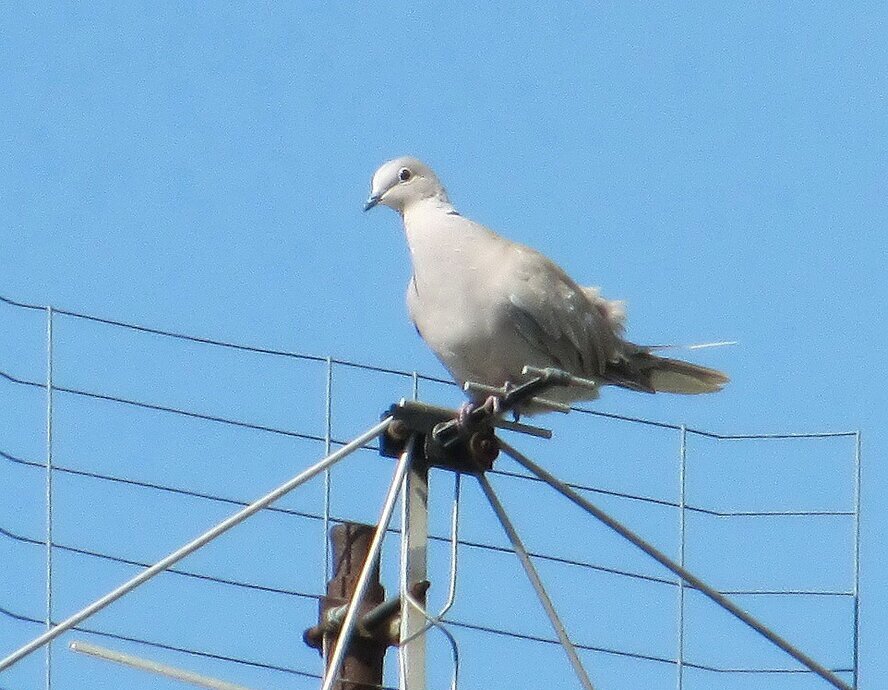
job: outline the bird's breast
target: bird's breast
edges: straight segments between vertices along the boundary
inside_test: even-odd
[[[482,285],[473,286],[474,290],[466,290],[456,287],[451,279],[443,289],[433,291],[415,276],[408,288],[407,300],[409,311],[420,335],[458,382],[474,381],[493,386],[501,386],[507,381],[520,381],[522,365],[531,363],[532,354],[515,347],[514,339],[506,337],[512,325],[505,319],[505,306],[492,298],[488,289]]]

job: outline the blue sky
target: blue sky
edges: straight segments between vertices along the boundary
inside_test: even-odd
[[[291,6],[95,3],[80,8],[8,2],[0,12],[0,295],[173,331],[443,376],[444,371],[415,335],[403,304],[409,259],[394,213],[361,214],[371,174],[383,160],[409,152],[434,166],[461,212],[545,252],[577,279],[629,302],[629,337],[643,343],[736,339],[739,347],[698,353],[697,361],[728,370],[734,382],[717,397],[681,398],[607,391],[595,409],[729,433],[862,429],[864,450],[861,681],[865,689],[885,686],[886,550],[882,542],[886,403],[884,358],[888,206],[888,49],[884,3],[756,2],[717,8],[708,3],[523,3],[416,7],[403,4]],[[56,380],[65,385],[288,429],[323,430],[324,365],[199,347],[62,317],[56,323]],[[59,395],[55,444],[59,464],[250,499],[319,457],[318,445],[233,431]],[[96,626],[310,668],[298,636],[314,614],[312,601],[278,615],[277,604],[167,576],[96,619]],[[849,506],[849,446],[739,447],[702,443],[691,449],[692,495],[708,505],[749,509]],[[58,479],[58,539],[149,561],[174,548],[233,509],[65,477]],[[784,588],[813,576],[819,587],[846,587],[850,557],[847,526],[731,524],[730,529],[701,524],[696,565],[730,588],[773,574]],[[675,500],[675,437],[574,417],[553,419],[556,441],[528,446],[574,481]],[[195,568],[317,593],[323,579],[320,530],[261,519],[193,561]],[[650,648],[645,617],[668,628],[671,602],[606,581],[593,601],[573,602],[576,638],[637,651]],[[538,517],[548,498],[499,484],[539,549],[647,568],[646,563],[571,512],[572,528],[558,532]],[[336,371],[334,433],[342,439],[370,425],[385,405],[409,391],[408,381],[344,368]],[[470,595],[489,567],[511,583],[514,563],[467,558],[460,572],[468,590],[462,614],[547,634],[528,590]],[[42,314],[0,305],[0,370],[38,382],[45,376]],[[43,403],[39,390],[0,382],[4,452],[42,461]],[[850,629],[844,608],[825,629],[805,622],[833,620],[813,604],[746,603],[803,635],[836,664],[846,659]],[[41,550],[6,540],[1,606],[40,618],[43,592]],[[64,615],[131,575],[133,569],[59,555],[57,608]],[[42,476],[31,468],[9,466],[0,525],[37,539],[42,536]],[[373,520],[389,468],[367,456],[336,476],[334,507],[351,518]],[[154,680],[74,656],[57,646],[55,687],[161,687]],[[749,664],[784,660],[708,613],[691,622],[702,642],[693,652],[735,663],[731,652],[747,654]],[[537,652],[484,638],[498,673],[567,672],[557,649]],[[173,655],[169,660],[259,687],[316,687],[307,682]],[[618,668],[592,654],[604,689],[631,681],[672,688],[663,669]],[[676,518],[616,503],[611,507],[642,530],[669,545]],[[471,535],[501,541],[473,486],[465,510]],[[40,663],[34,659],[0,680],[0,687],[39,687]],[[0,644],[9,649],[39,631],[33,625],[1,621]],[[466,632],[467,687],[487,679]],[[718,676],[719,687],[762,688],[769,678]],[[550,572],[565,599],[594,585]],[[287,504],[316,510],[321,493],[313,486]],[[619,598],[624,626],[599,625]],[[456,405],[457,392],[430,385],[427,395]],[[815,679],[790,677],[785,687],[827,687]],[[711,676],[689,677],[687,687],[713,687]],[[652,653],[671,653],[654,632]],[[208,610],[233,627],[201,620]],[[446,647],[434,666],[446,675]]]

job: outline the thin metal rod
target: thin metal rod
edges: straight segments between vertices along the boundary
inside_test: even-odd
[[[860,541],[861,537],[860,516],[861,490],[861,435],[858,430],[855,440],[854,513],[854,537],[853,560],[854,576],[853,589],[853,647],[852,651],[853,659],[853,675],[855,687],[859,687],[859,649],[860,627],[860,603],[859,598],[860,576]]]
[[[427,620],[427,624],[420,630],[400,643],[401,646],[407,644],[418,635],[425,632],[433,626],[445,635],[450,645],[453,664],[453,671],[451,677],[450,690],[457,690],[458,686],[460,666],[459,648],[455,638],[452,633],[448,630],[443,620],[443,613],[436,616],[431,616],[427,609],[410,594],[410,592],[406,592],[406,601]]]
[[[116,663],[164,677],[213,690],[252,690],[247,687],[206,676],[190,671],[151,660],[81,641],[72,641],[69,646],[70,650]]]
[[[686,484],[687,436],[686,427],[682,425],[680,435],[679,482],[679,562],[681,566],[685,567],[686,535]],[[684,579],[678,578],[678,612],[677,635],[678,639],[677,650],[677,690],[683,690],[684,663],[685,601]]]
[[[488,480],[483,474],[478,474],[478,480],[489,502],[508,537],[529,579],[532,584],[558,638],[567,655],[577,677],[583,687],[587,690],[594,690],[593,686],[566,631],[548,594],[522,542]]]
[[[446,636],[450,644],[453,663],[453,669],[450,686],[451,690],[456,690],[458,686],[460,663],[458,646],[454,637],[446,627],[442,620],[444,616],[452,607],[455,602],[457,587],[458,555],[459,506],[461,487],[461,473],[454,473],[454,495],[451,516],[450,559],[450,575],[447,599],[440,611],[434,616],[410,593],[409,588],[402,591],[402,595],[412,608],[419,612],[426,619],[426,624],[410,635],[399,642],[400,647],[405,646],[432,627],[436,628]]]
[[[461,473],[454,473],[454,492],[451,516],[450,564],[448,596],[446,601],[442,608],[437,615],[439,619],[445,615],[453,605],[455,601],[457,586],[458,562],[459,530],[459,518],[461,483]]]
[[[391,418],[386,418],[360,436],[309,468],[303,471],[279,487],[218,524],[192,541],[167,556],[125,583],[76,613],[0,661],[0,671],[7,669],[18,661],[104,608],[126,594],[264,508],[369,442],[385,431],[391,422]]]
[[[421,609],[429,624],[438,628],[447,638],[450,644],[453,663],[453,670],[450,686],[451,690],[457,690],[459,680],[460,664],[459,649],[455,638],[441,621],[446,613],[451,609],[455,602],[457,587],[458,563],[460,499],[461,489],[461,473],[454,473],[454,492],[451,516],[450,568],[448,594],[447,599],[442,608],[434,618],[430,618],[425,608]],[[418,604],[408,592],[408,599],[412,605]]]
[[[378,559],[384,537],[393,514],[395,505],[405,476],[412,460],[415,436],[411,436],[397,466],[390,486],[384,500],[377,526],[346,613],[324,676],[321,690],[330,690],[336,682],[342,666],[350,640],[357,622],[360,606],[370,582],[374,566]]]
[[[539,407],[544,408],[549,411],[558,412],[565,414],[569,413],[571,409],[569,405],[565,404],[549,399],[537,396],[534,396],[526,401]],[[464,391],[469,392],[475,392],[503,396],[507,393],[507,387],[495,387],[476,382],[468,381],[463,386]]]
[[[522,374],[536,376],[550,376],[554,374],[564,376],[567,382],[567,385],[585,388],[592,390],[597,390],[601,385],[597,382],[590,379],[572,375],[565,371],[552,368],[540,368],[529,366],[524,366],[522,370]]]
[[[46,466],[45,481],[45,627],[47,632],[52,628],[53,610],[53,360],[53,306],[46,306],[46,408],[45,431],[45,462]],[[52,682],[52,645],[48,644],[45,649],[45,690],[50,690]]]
[[[459,648],[453,635],[441,621],[456,601],[457,574],[459,559],[459,510],[460,488],[462,484],[462,475],[456,471],[453,476],[453,504],[450,514],[450,582],[447,588],[447,599],[439,612],[433,616],[410,592],[410,588],[402,589],[401,595],[413,609],[419,612],[426,621],[425,625],[401,640],[398,644],[402,648],[433,627],[441,631],[447,638],[453,660],[453,672],[450,678],[450,690],[456,690],[459,684]],[[401,663],[401,673],[404,674],[404,664]]]
[[[411,635],[401,640],[398,645],[403,647],[433,627],[441,631],[445,636],[450,644],[450,653],[453,660],[453,672],[450,677],[450,690],[456,690],[459,685],[459,648],[454,637],[442,620],[447,612],[452,608],[456,598],[457,568],[459,553],[459,501],[462,476],[458,471],[453,474],[453,505],[450,515],[450,583],[447,589],[447,600],[434,617],[407,589],[400,592],[409,605],[421,614],[427,623]],[[403,673],[404,663],[401,667]]]
[[[416,609],[422,612],[427,621],[425,626],[408,637],[400,641],[400,645],[407,644],[418,635],[439,624],[455,603],[457,587],[459,537],[458,538],[459,524],[459,505],[461,489],[461,474],[457,472],[454,476],[454,496],[451,517],[450,558],[450,567],[448,593],[445,603],[436,615],[431,615],[407,590],[406,598]]]
[[[629,529],[508,444],[500,440],[501,449],[524,467],[542,479],[560,493],[646,553],[655,560],[681,578],[691,587],[699,591],[715,603],[726,610],[791,656],[813,672],[840,690],[853,690],[853,688],[831,671],[807,655],[735,604],[729,599],[681,566]]]

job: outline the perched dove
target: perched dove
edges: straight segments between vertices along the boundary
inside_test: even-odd
[[[458,214],[432,169],[413,157],[401,157],[385,163],[374,174],[365,211],[381,203],[401,213],[414,270],[406,294],[409,313],[421,337],[460,384],[471,381],[497,387],[522,381],[523,366],[556,367],[601,385],[612,384],[643,392],[706,393],[720,390],[730,379],[719,371],[655,355],[647,348],[622,339],[625,315],[622,303],[602,299],[597,288],[580,287],[560,267],[537,251],[504,238],[485,227]],[[563,387],[546,391],[544,397],[567,403],[597,397],[597,388]]]

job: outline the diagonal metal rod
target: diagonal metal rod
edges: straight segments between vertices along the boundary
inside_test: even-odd
[[[549,618],[553,628],[561,644],[565,651],[581,685],[587,690],[594,690],[593,686],[566,631],[522,542],[488,480],[484,474],[477,474],[478,480],[499,521],[510,540],[515,551]]]
[[[848,684],[831,671],[803,652],[735,604],[729,599],[684,568],[571,488],[502,440],[499,445],[503,451],[524,467],[590,514],[639,548],[683,580],[691,587],[699,591],[719,606],[723,608],[832,685],[841,690],[855,690]]]
[[[358,449],[384,432],[391,422],[391,418],[386,418],[363,434],[269,493],[218,524],[192,541],[167,556],[117,588],[76,613],[0,661],[1,672],[139,586],[269,505],[291,491]]]
[[[228,682],[169,665],[163,663],[81,641],[72,641],[69,646],[72,651],[84,654],[185,683],[214,690],[251,690],[248,687]]]
[[[378,559],[381,548],[404,478],[411,463],[416,436],[411,436],[396,468],[392,482],[386,495],[375,532],[344,618],[331,656],[325,672],[322,690],[330,690],[336,682],[341,669],[350,640],[356,626],[359,609],[364,596],[369,585],[374,565]]]

